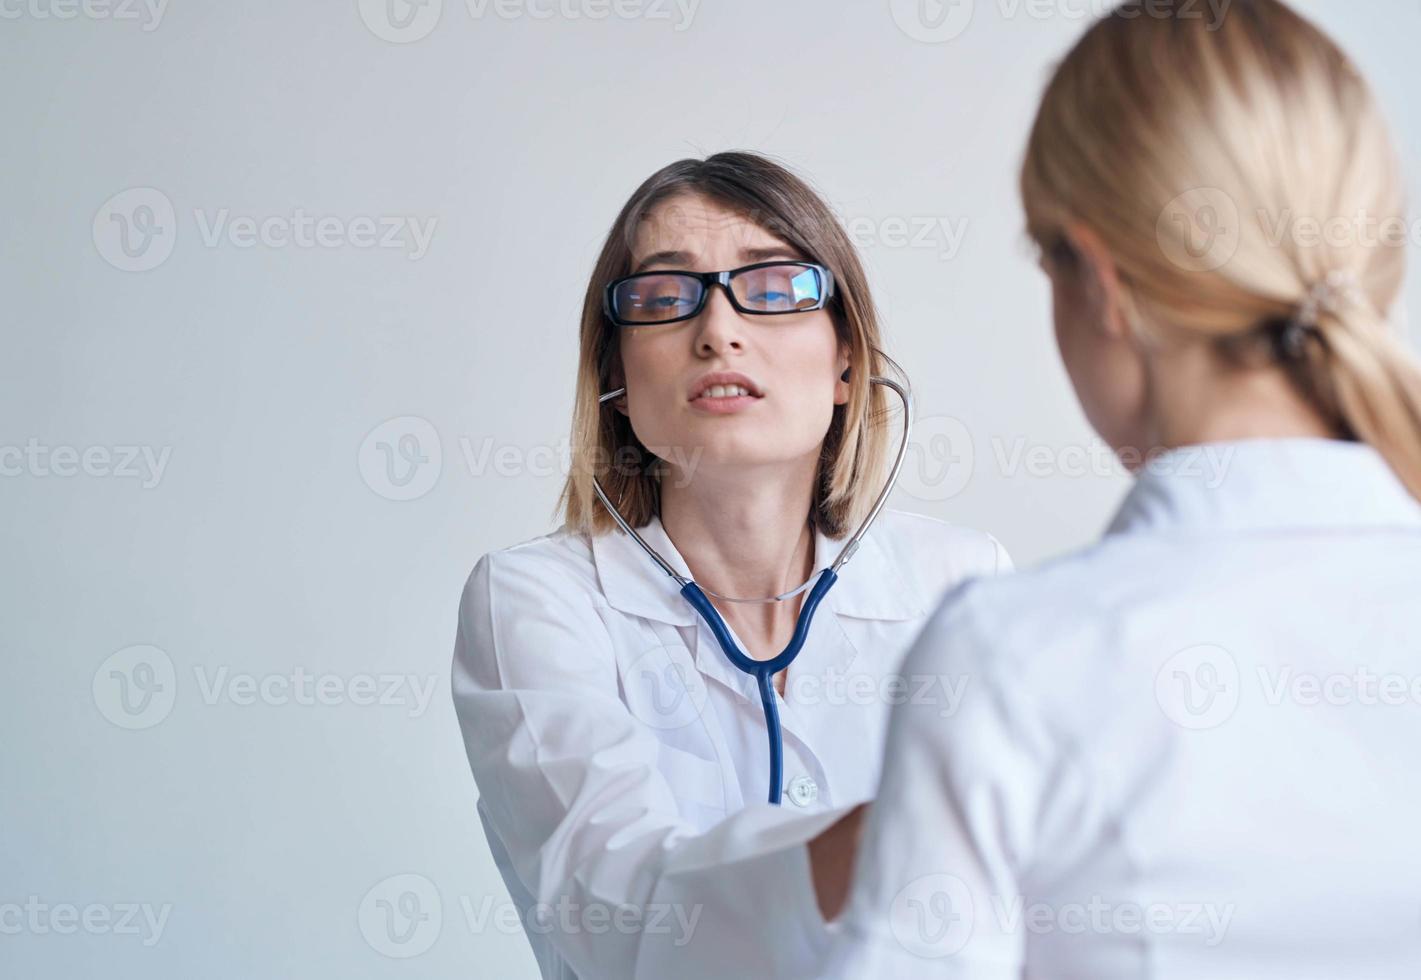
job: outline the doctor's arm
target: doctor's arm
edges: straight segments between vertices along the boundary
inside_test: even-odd
[[[962,701],[945,718],[945,705],[911,700],[894,709],[887,738],[884,769],[878,795],[869,811],[842,930],[828,959],[833,980],[859,980],[864,977],[1005,979],[1021,977],[1027,948],[1019,919],[1003,913],[1014,907],[1041,841],[1038,819],[1044,805],[1052,748],[1030,709],[992,670],[992,632],[973,621],[969,587],[949,597],[927,625],[905,660],[904,673],[949,676],[964,682]]]
[[[834,921],[842,911],[852,880],[853,868],[861,839],[864,820],[869,808],[868,802],[853,807],[835,823],[808,842],[811,869],[815,894],[822,917],[827,921]]]
[[[488,824],[508,854],[520,882],[541,908],[571,907],[572,916],[554,915],[548,937],[583,980],[676,976],[679,980],[736,974],[766,978],[812,975],[830,940],[816,905],[807,843],[845,814],[843,809],[804,816],[754,804],[700,834],[680,817],[675,796],[656,764],[661,742],[621,701],[616,656],[590,584],[556,562],[514,551],[487,556],[475,567],[462,596],[451,687],[466,750]]]
[[[825,919],[832,921],[837,919],[847,898],[854,866],[870,804],[861,804],[810,843],[815,888],[821,911]],[[1006,575],[1014,571],[1014,565],[1004,546],[994,536],[982,534],[970,557],[957,567],[963,579]]]

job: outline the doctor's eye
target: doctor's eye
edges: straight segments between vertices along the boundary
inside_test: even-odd
[[[669,273],[634,277],[623,281],[615,287],[613,299],[616,310],[625,321],[632,323],[643,322],[654,323],[677,319],[694,310],[701,300],[702,286],[698,279],[686,276]]]
[[[732,286],[741,304],[755,312],[788,312],[818,308],[823,302],[824,285],[818,270],[797,264],[780,264],[757,268],[738,274],[732,281]]]
[[[752,303],[768,305],[781,303],[789,299],[790,294],[779,290],[764,289],[752,292],[747,296],[747,300]]]

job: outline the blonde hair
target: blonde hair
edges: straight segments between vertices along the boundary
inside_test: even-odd
[[[659,480],[666,467],[637,437],[627,416],[599,402],[599,395],[611,389],[614,370],[618,365],[620,330],[603,314],[603,289],[609,281],[631,273],[632,249],[639,226],[662,203],[680,195],[701,196],[738,213],[831,270],[836,290],[827,307],[840,342],[848,350],[850,391],[847,404],[837,405],[821,449],[815,495],[807,520],[833,538],[841,537],[868,512],[886,475],[891,407],[882,387],[870,385],[870,376],[887,374],[902,381],[902,371],[880,348],[880,328],[865,274],[852,243],[828,205],[800,178],[766,157],[744,152],[725,152],[700,160],[680,160],[657,171],[638,187],[614,221],[588,282],[581,316],[579,365],[571,437],[571,468],[558,502],[566,527],[596,535],[617,526],[596,497],[592,483],[595,475],[633,528],[646,525],[659,511]]]
[[[1141,336],[1209,338],[1239,360],[1266,350],[1286,365],[1299,387],[1340,432],[1375,446],[1414,495],[1421,497],[1421,366],[1386,321],[1404,280],[1405,242],[1368,241],[1368,229],[1355,227],[1340,239],[1332,231],[1354,217],[1375,229],[1404,229],[1405,199],[1400,166],[1378,106],[1356,68],[1329,38],[1279,0],[1236,0],[1220,23],[1160,14],[1153,2],[1126,2],[1093,26],[1053,74],[1033,127],[1020,181],[1030,234],[1049,255],[1071,260],[1065,229],[1078,222],[1100,235],[1118,266],[1128,318]]]

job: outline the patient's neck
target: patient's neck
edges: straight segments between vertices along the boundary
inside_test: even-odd
[[[1282,366],[1274,364],[1247,367],[1230,364],[1204,345],[1195,345],[1151,360],[1148,371],[1147,441],[1162,448],[1257,439],[1314,438],[1327,439],[1344,438],[1344,433],[1313,406]]]

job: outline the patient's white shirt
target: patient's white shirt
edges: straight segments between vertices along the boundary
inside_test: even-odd
[[[909,702],[894,709],[880,793],[867,823],[855,887],[828,975],[843,980],[884,977],[1253,980],[1414,980],[1421,977],[1421,508],[1375,451],[1360,444],[1315,439],[1214,444],[1171,451],[1140,476],[1100,545],[1008,578],[979,580],[949,594],[907,657],[905,673],[953,675],[966,683],[955,707]]]

